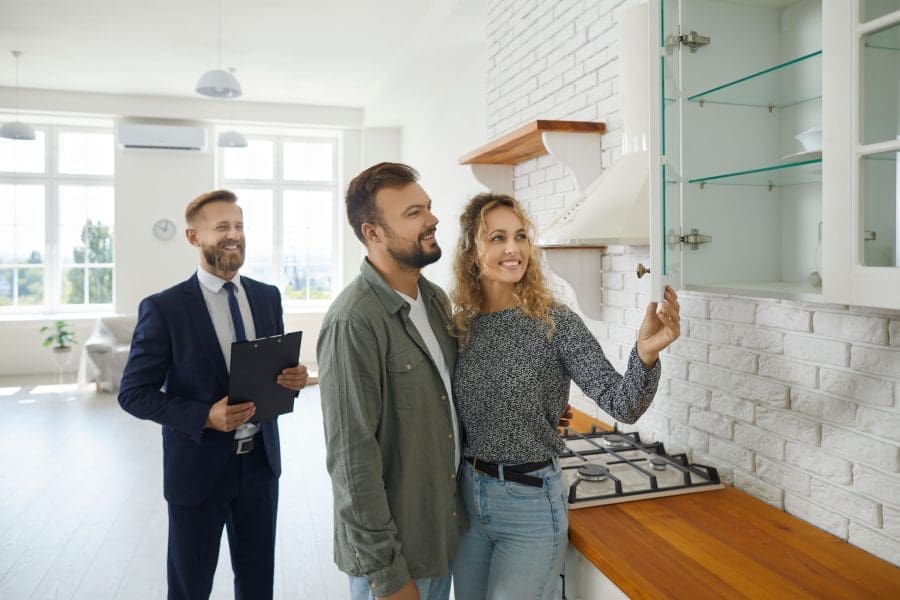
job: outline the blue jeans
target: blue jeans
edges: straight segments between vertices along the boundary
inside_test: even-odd
[[[422,578],[414,580],[419,591],[420,600],[449,600],[451,584],[451,575],[448,571],[448,574],[442,577]],[[375,598],[366,578],[364,577],[349,576],[350,582],[351,600],[371,600]],[[463,598],[461,595],[457,598]]]
[[[478,472],[466,461],[463,465],[460,487],[468,513],[470,529],[462,535],[453,564],[454,587],[457,598],[467,600],[521,600],[532,599],[547,600],[556,597],[565,556],[568,528],[566,492],[558,462],[528,475],[544,479],[543,487],[535,487],[497,478]]]

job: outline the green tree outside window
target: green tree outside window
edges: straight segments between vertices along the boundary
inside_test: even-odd
[[[63,292],[63,302],[69,304],[85,304],[84,288],[85,282],[85,271],[87,270],[88,293],[87,302],[93,304],[111,303],[113,290],[113,269],[109,267],[90,267],[94,264],[108,264],[113,262],[112,236],[108,225],[88,219],[82,229],[81,240],[84,245],[73,250],[74,263],[78,265],[87,265],[87,269],[78,267],[68,270]]]

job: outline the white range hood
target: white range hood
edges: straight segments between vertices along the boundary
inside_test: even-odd
[[[620,12],[617,24],[621,91],[620,96],[623,136],[621,157],[582,191],[582,196],[576,204],[539,236],[538,245],[550,248],[567,247],[571,248],[604,246],[616,244],[649,245],[650,230],[648,133],[649,129],[648,8],[646,2],[628,7]]]

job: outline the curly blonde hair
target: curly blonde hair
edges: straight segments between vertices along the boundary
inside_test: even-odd
[[[467,348],[472,318],[482,312],[484,298],[480,280],[482,272],[481,267],[486,252],[485,241],[485,215],[495,208],[502,206],[510,208],[523,223],[528,234],[530,253],[525,273],[514,289],[514,296],[524,315],[542,322],[547,326],[547,337],[552,336],[555,326],[549,312],[555,300],[547,285],[541,266],[542,251],[534,242],[534,226],[517,200],[511,196],[502,194],[482,193],[472,198],[460,216],[460,235],[453,267],[454,285],[451,296],[454,305],[453,318],[454,332],[462,349]]]

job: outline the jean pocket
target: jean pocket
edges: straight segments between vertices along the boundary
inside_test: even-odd
[[[538,499],[547,497],[548,487],[546,481],[541,487],[532,486],[508,480],[505,480],[505,482],[507,493],[515,497]]]

